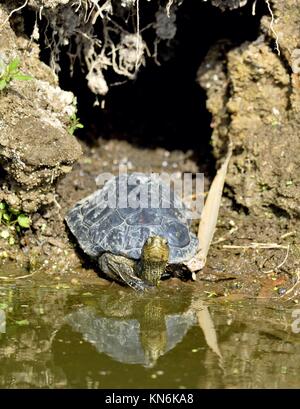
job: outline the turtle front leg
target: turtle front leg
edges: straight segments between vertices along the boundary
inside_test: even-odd
[[[138,291],[143,291],[154,286],[143,281],[143,280],[136,276],[135,272],[136,266],[136,262],[124,256],[116,255],[109,253],[105,253],[100,256],[98,260],[99,266],[102,272],[112,279],[119,282],[124,283]]]

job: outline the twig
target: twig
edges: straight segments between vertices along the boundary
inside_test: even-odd
[[[296,276],[297,278],[295,283],[286,293],[281,296],[281,297],[285,297],[288,294],[294,291],[294,290],[299,283],[300,279],[300,269],[297,269],[296,272]],[[289,297],[287,300],[287,301],[292,299],[294,297]]]
[[[289,246],[281,245],[280,245],[276,243],[258,243],[254,242],[248,245],[224,245],[221,247],[228,249],[285,249],[287,250]]]
[[[14,277],[0,276],[0,280],[11,281],[15,281],[15,280],[27,278],[34,275],[38,270],[35,271],[29,274],[22,276]]]
[[[297,232],[295,231],[290,232],[286,233],[281,236],[280,235],[280,239],[284,239],[288,237],[296,235]]]
[[[284,259],[278,266],[273,269],[266,271],[265,271],[262,273],[268,274],[274,271],[278,270],[284,265],[288,258],[290,246],[288,244],[287,249],[287,251]]]

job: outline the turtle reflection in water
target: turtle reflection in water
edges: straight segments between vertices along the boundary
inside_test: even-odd
[[[66,217],[66,221],[71,231],[77,239],[80,246],[87,255],[97,259],[102,272],[112,279],[128,285],[137,290],[143,290],[157,285],[166,272],[167,265],[181,265],[192,258],[198,250],[198,238],[189,230],[189,222],[190,212],[179,198],[162,179],[156,176],[139,173],[134,173],[130,175],[123,174],[108,181],[103,188],[77,203],[74,208],[70,210]],[[132,197],[137,184],[146,194],[146,202],[149,207],[143,207],[143,202],[140,207],[121,206],[120,201]],[[116,197],[116,207],[108,206],[108,197]],[[148,205],[153,203],[157,206],[152,208]],[[121,191],[126,185],[126,192]]]
[[[125,293],[122,297],[118,294],[111,295],[103,294],[97,306],[84,307],[66,317],[66,322],[75,330],[81,333],[86,341],[91,343],[101,353],[105,353],[119,362],[131,364],[141,364],[147,367],[153,367],[160,356],[172,349],[181,341],[191,326],[198,322],[195,313],[190,307],[190,297],[180,297],[174,303],[174,296],[165,298],[153,296],[141,298],[134,293]]]

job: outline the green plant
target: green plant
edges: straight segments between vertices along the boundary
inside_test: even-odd
[[[22,230],[20,229],[25,229],[30,227],[31,221],[30,217],[24,214],[18,210],[14,209],[6,204],[4,201],[0,202],[0,222],[8,226],[15,226],[16,231],[20,232]]]
[[[74,112],[70,117],[70,123],[68,127],[68,131],[72,136],[76,130],[77,129],[81,129],[85,126],[84,125],[80,123],[80,119],[77,116],[76,112]]]
[[[0,63],[0,92],[4,89],[9,85],[12,80],[30,80],[33,78],[29,76],[22,73],[19,69],[20,64],[20,60],[17,58],[15,58],[6,65],[1,64],[1,60]]]
[[[259,182],[259,184],[258,182],[259,188],[261,192],[268,191],[272,189],[272,187],[268,185],[269,184],[263,182]]]

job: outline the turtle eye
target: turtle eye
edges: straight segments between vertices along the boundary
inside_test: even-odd
[[[168,244],[168,243],[167,239],[163,239],[162,242],[164,244]]]

